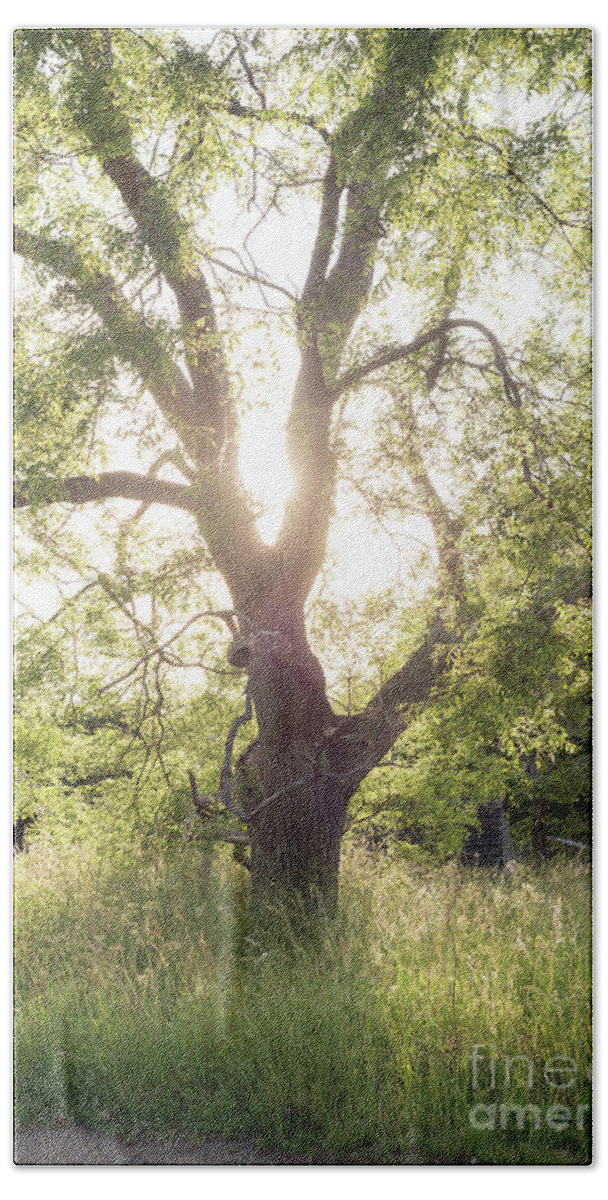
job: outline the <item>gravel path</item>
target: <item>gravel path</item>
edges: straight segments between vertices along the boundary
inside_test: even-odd
[[[130,1143],[75,1125],[66,1125],[50,1129],[43,1129],[31,1126],[18,1128],[15,1133],[14,1162],[18,1165],[297,1165],[336,1165],[336,1161],[328,1156],[310,1157],[296,1157],[280,1154],[263,1153],[247,1142],[229,1142],[220,1137],[210,1138],[200,1146],[190,1146],[180,1140],[168,1140],[138,1139]]]

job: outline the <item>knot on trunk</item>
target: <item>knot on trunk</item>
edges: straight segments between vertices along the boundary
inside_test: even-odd
[[[226,656],[229,664],[237,669],[246,670],[250,666],[253,656],[253,635],[250,633],[235,635],[228,648]]]
[[[261,661],[272,662],[279,667],[287,667],[292,665],[296,660],[298,656],[293,640],[284,631],[271,629],[249,630],[235,635],[228,648],[227,659],[230,664],[240,669],[249,669],[254,658]]]

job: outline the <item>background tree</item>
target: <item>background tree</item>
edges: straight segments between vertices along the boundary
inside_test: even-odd
[[[71,726],[83,738],[94,694],[121,687],[127,711],[106,713],[107,726],[127,739],[111,765],[101,743],[98,770],[132,788],[131,737],[162,790],[169,787],[164,668],[193,665],[220,672],[204,617],[230,628],[229,669],[247,674],[245,707],[233,713],[216,798],[250,843],[253,902],[288,896],[306,910],[336,906],[340,846],[352,796],[400,739],[412,780],[464,815],[475,805],[584,746],[586,697],[584,607],[589,577],[587,400],[588,374],[589,36],[583,30],[268,30],[179,32],[89,29],[20,31],[16,40],[17,118],[16,251],[28,264],[17,342],[17,507],[28,510],[26,530],[72,578],[58,621],[65,637],[88,610],[97,642],[86,696],[72,695]],[[331,703],[332,650],[322,665],[311,641],[311,594],[326,560],[333,518],[349,489],[383,527],[420,521],[428,544],[419,565],[418,594],[375,672],[347,681],[346,704]],[[249,405],[282,407],[281,346],[298,360],[285,423],[292,487],[274,539],[263,537],[256,507],[242,483],[239,439]],[[96,535],[112,543],[111,567],[86,571],[74,511],[94,500],[103,506]],[[302,237],[307,217],[315,226],[301,280],[294,283],[281,268],[281,239]],[[39,674],[70,671],[63,655],[53,668],[48,629],[32,633]],[[276,269],[271,277],[256,259],[256,239],[266,230],[275,243]],[[232,766],[236,737],[255,714],[257,736]],[[233,218],[234,234],[226,246],[213,234],[221,204]],[[125,671],[111,671],[127,633],[138,652]],[[524,289],[535,291],[535,321],[517,301]],[[175,513],[162,542],[158,505]],[[113,625],[94,616],[101,603],[114,613]],[[215,571],[229,592],[219,604]]]

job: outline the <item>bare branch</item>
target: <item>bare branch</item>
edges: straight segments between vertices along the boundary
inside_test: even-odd
[[[194,624],[206,616],[217,616],[229,623],[231,615],[224,612],[210,610],[197,613],[192,617],[175,633],[163,643],[153,647],[138,658],[134,665],[123,674],[109,683],[104,685],[100,690],[100,694],[114,687],[135,675],[139,669],[155,657],[159,661],[165,661],[173,665],[180,665],[179,662],[173,664],[171,658],[166,657],[166,651],[176,641]],[[136,626],[141,624],[132,618]],[[151,633],[148,628],[146,632]]]
[[[237,48],[237,52],[239,60],[242,66],[249,84],[260,100],[261,109],[266,111],[267,105],[265,95],[256,81],[252,70],[245,56],[239,37],[236,34],[234,35]]]
[[[207,253],[205,256],[209,261],[230,273],[255,283],[261,288],[267,288],[279,292],[292,301],[296,301],[297,297],[286,288],[281,285],[269,280],[262,274],[251,272],[234,266],[225,262],[211,254]]]
[[[229,100],[226,110],[232,116],[249,120],[265,121],[276,120],[292,122],[297,125],[307,127],[315,132],[327,143],[330,137],[329,132],[312,117],[292,111],[278,110],[267,107],[263,110],[252,108],[242,104],[237,98]]]
[[[234,744],[238,731],[243,724],[248,722],[252,719],[253,713],[250,689],[248,682],[245,692],[245,711],[235,719],[230,727],[225,743],[224,762],[220,778],[220,783],[218,791],[218,798],[225,807],[236,814],[241,820],[246,821],[246,816],[236,806],[232,798],[232,757]]]

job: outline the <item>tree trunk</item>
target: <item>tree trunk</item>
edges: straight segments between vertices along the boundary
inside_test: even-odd
[[[337,904],[341,839],[343,834],[348,800],[336,794],[336,789],[331,780],[318,779],[311,785],[297,785],[288,769],[284,774],[285,795],[275,803],[271,802],[250,824],[251,850],[251,904],[254,921],[266,924],[281,920],[282,912],[299,927],[321,918],[334,916]]]
[[[532,859],[537,863],[542,863],[548,858],[550,853],[547,832],[547,827],[545,817],[545,807],[542,802],[537,801],[531,817],[531,837],[530,846]]]
[[[479,805],[477,812],[479,826],[471,830],[461,855],[461,860],[464,864],[504,869],[508,862],[514,860],[515,856],[512,841],[506,816],[504,803],[500,801]]]
[[[251,881],[252,917],[257,924],[270,925],[286,912],[297,925],[336,912],[341,838],[344,832],[349,798],[358,783],[339,776],[334,740],[341,719],[334,714],[328,701],[322,668],[308,645],[302,611],[290,610],[284,595],[280,604],[269,601],[239,620],[249,631],[241,646],[239,664],[248,669],[249,686],[258,724],[258,737],[240,757],[236,779],[238,804],[246,819],[251,845]]]
[[[549,857],[549,848],[546,823],[547,811],[546,801],[542,791],[542,784],[541,773],[533,755],[528,755],[523,757],[523,765],[525,773],[533,782],[533,786],[531,798],[531,808],[530,849],[532,860],[539,864]]]

